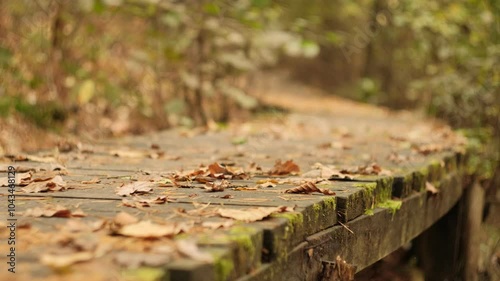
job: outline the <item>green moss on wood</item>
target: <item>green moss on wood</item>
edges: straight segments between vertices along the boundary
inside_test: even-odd
[[[330,210],[335,210],[336,208],[336,198],[333,196],[329,197],[325,197],[323,200],[323,202],[326,208],[328,208]]]
[[[314,222],[318,222],[322,211],[323,210],[322,203],[314,203],[312,207],[313,208],[314,218]]]
[[[221,281],[225,281],[228,280],[231,274],[234,269],[234,264],[232,260],[228,258],[220,258],[216,260],[214,264],[215,271],[216,277],[215,275],[215,280]]]
[[[377,187],[375,192],[376,194],[376,203],[384,202],[387,200],[391,199],[392,193],[392,187],[394,179],[393,177],[384,177],[378,180],[377,181]]]
[[[161,268],[143,267],[135,269],[129,269],[121,271],[121,279],[126,281],[130,280],[139,281],[156,281],[169,280],[168,276],[168,272]]]
[[[229,231],[229,240],[236,242],[240,247],[240,248],[244,249],[244,252],[248,254],[253,258],[256,253],[256,251],[254,243],[252,239],[252,237],[255,233],[255,229],[253,228],[246,227],[242,226],[234,226],[236,227],[232,227]]]
[[[400,209],[402,205],[402,201],[392,200],[388,200],[379,204],[378,203],[378,207],[383,208],[389,209],[389,210],[393,215]]]

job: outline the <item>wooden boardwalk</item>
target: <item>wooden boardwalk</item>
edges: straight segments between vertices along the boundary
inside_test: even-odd
[[[466,162],[465,141],[443,125],[408,114],[398,114],[377,109],[367,109],[353,106],[332,112],[302,113],[259,118],[252,122],[204,132],[175,130],[143,136],[121,138],[81,145],[64,144],[57,150],[4,157],[1,177],[7,177],[8,165],[16,168],[15,216],[16,220],[15,275],[7,271],[5,257],[10,252],[8,221],[8,189],[5,185],[0,191],[1,280],[260,280],[318,280],[327,261],[334,261],[338,256],[360,270],[374,263],[414,238],[434,223],[454,206],[463,193],[462,177]]]

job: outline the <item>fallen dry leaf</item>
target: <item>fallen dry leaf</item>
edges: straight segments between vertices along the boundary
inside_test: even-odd
[[[269,180],[265,181],[257,181],[256,189],[257,188],[271,188],[276,186],[278,182],[275,180]]]
[[[381,166],[376,163],[371,163],[373,164],[359,166],[354,168],[348,168],[340,170],[340,173],[345,174],[352,174],[357,175],[355,174],[362,175],[384,175],[388,176],[392,174],[389,170],[384,169],[383,170]]]
[[[419,153],[425,156],[429,155],[430,154],[439,152],[443,151],[445,147],[441,144],[423,144],[421,145],[415,144],[411,147]]]
[[[304,193],[309,194],[307,193],[317,192],[322,193],[325,195],[335,195],[335,192],[325,188],[323,189],[318,188],[313,182],[307,182],[305,183],[300,185],[296,187],[285,190],[285,193]]]
[[[237,187],[232,190],[239,191],[254,191],[259,189],[256,187],[250,187],[240,186],[242,187]]]
[[[108,153],[110,154],[117,157],[128,158],[143,158],[148,157],[149,153],[145,151],[136,151],[128,149],[121,150],[117,149],[119,150],[112,150]]]
[[[43,181],[47,181],[59,175],[59,172],[53,171],[39,171],[41,172],[34,173],[32,176],[32,181],[37,182]]]
[[[218,214],[223,217],[230,218],[241,221],[248,222],[252,222],[261,220],[269,216],[274,213],[278,213],[282,212],[287,211],[286,207],[258,207],[256,208],[242,209],[222,208],[218,209]]]
[[[216,174],[220,174],[229,173],[226,168],[218,163],[213,163],[208,166],[208,170],[212,176]]]
[[[388,156],[388,160],[392,162],[397,164],[405,162],[407,162],[410,160],[410,156],[397,153],[398,152],[393,152]]]
[[[29,184],[20,190],[24,191],[22,192],[31,193],[35,193],[51,191],[58,191],[65,190],[66,188],[66,183],[62,178],[62,177],[58,175],[47,181],[35,181]]]
[[[220,180],[222,181],[209,182],[205,184],[205,189],[210,192],[220,192],[225,190],[223,189],[230,187],[231,183],[229,181],[225,180]]]
[[[30,172],[26,172],[24,173],[16,173],[15,176],[15,184],[19,186],[24,186],[28,184],[32,181],[31,179],[32,175]],[[9,186],[9,178],[7,177],[4,177],[0,178],[0,185],[1,187],[5,187]]]
[[[76,252],[78,253],[64,254],[59,254],[55,255],[51,254],[43,254],[40,258],[41,263],[51,267],[58,268],[62,268],[67,267],[73,264],[80,262],[88,261],[94,258],[94,254],[91,252]]]
[[[208,174],[205,176],[209,176],[214,178],[223,179],[247,179],[248,175],[241,169],[236,168],[227,166],[223,166],[223,165],[216,162],[217,163],[213,163],[208,166]]]
[[[149,193],[153,191],[152,186],[154,184],[148,181],[137,181],[132,183],[124,185],[124,186],[117,188],[116,194],[120,196],[126,196],[134,194],[144,194]]]
[[[87,181],[83,180],[85,181],[81,181],[82,184],[96,184],[101,182],[102,181],[98,178],[96,177],[92,179]]]
[[[159,196],[155,198],[148,198],[150,199],[144,198],[134,198],[131,200],[124,199],[122,200],[122,204],[123,206],[136,208],[149,207],[153,204],[163,204],[167,202],[168,200],[167,196]]]
[[[150,207],[150,204],[146,202],[142,202],[133,200],[122,199],[122,205],[126,207],[136,208],[140,209],[146,207]]]
[[[230,227],[234,225],[234,221],[232,220],[228,220],[224,221],[205,221],[200,224],[204,227],[212,229],[226,228]]]
[[[204,184],[213,182],[215,179],[211,177],[201,176],[196,176],[194,179],[194,181],[198,181],[196,182]]]
[[[32,155],[28,155],[26,156],[27,160],[29,160],[34,162],[47,163],[57,163],[57,160],[53,157],[49,157],[51,156],[44,157]]]
[[[27,209],[27,210],[23,212],[23,216],[28,217],[61,217],[65,218],[74,217],[82,217],[86,215],[80,210],[76,210],[74,213],[65,207],[60,205],[47,205],[42,208],[39,207]]]
[[[425,188],[430,194],[434,195],[438,193],[439,193],[439,191],[432,183],[428,182],[425,183]]]
[[[113,222],[117,225],[122,226],[136,223],[140,220],[138,218],[128,213],[124,212],[120,212],[113,218]]]
[[[293,160],[288,160],[282,164],[281,160],[277,160],[274,166],[269,172],[270,175],[280,175],[297,174],[301,171],[298,165],[293,162]]]
[[[202,252],[194,241],[185,239],[181,239],[177,241],[176,242],[177,250],[182,254],[192,259],[203,262],[213,262],[213,256],[206,252]]]
[[[174,224],[162,225],[164,224],[156,224],[149,221],[142,221],[137,223],[125,225],[117,231],[117,233],[126,236],[142,238],[157,238],[167,236],[172,236],[179,233],[181,229]]]
[[[57,228],[67,232],[81,232],[89,230],[91,230],[91,227],[86,223],[79,219],[69,219],[66,224],[61,226],[56,226]]]

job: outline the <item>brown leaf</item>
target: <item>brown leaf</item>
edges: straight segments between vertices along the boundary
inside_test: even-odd
[[[120,212],[114,217],[113,222],[117,225],[122,226],[136,223],[140,220],[138,218],[128,213],[124,212]]]
[[[57,161],[54,157],[46,156],[45,156],[27,155],[27,160],[34,161],[32,162],[49,163],[57,163]]]
[[[338,173],[334,173],[328,177],[329,180],[333,180],[350,181],[354,181],[355,179],[356,178],[350,175],[345,174],[341,172],[336,172]]]
[[[425,187],[427,191],[428,192],[433,195],[437,194],[438,192],[439,194],[439,190],[431,183],[430,182],[426,182],[425,185]]]
[[[128,207],[141,209],[144,207],[150,207],[150,204],[145,202],[140,202],[133,200],[122,199],[122,202],[121,202],[123,206]]]
[[[326,189],[321,189],[316,186],[313,182],[307,182],[305,183],[300,185],[296,187],[285,190],[285,193],[304,193],[309,194],[307,193],[317,192],[322,193],[325,195],[335,195],[335,192],[325,188]]]
[[[15,184],[19,186],[24,186],[28,184],[33,180],[31,180],[31,176],[32,176],[30,172],[25,172],[27,173],[16,173],[15,176]],[[9,178],[7,177],[4,177],[0,178],[0,185],[1,187],[5,187],[9,186],[9,181],[8,183]]]
[[[81,181],[82,184],[96,184],[101,182],[102,181],[98,178],[96,177],[88,181]]]
[[[282,164],[281,160],[277,160],[274,166],[269,172],[270,175],[280,175],[297,174],[301,171],[298,165],[293,162],[293,160],[288,160]]]
[[[223,174],[228,173],[227,169],[218,163],[213,163],[208,166],[208,170],[212,176],[216,174]]]
[[[59,175],[59,173],[55,171],[43,171],[35,173],[32,176],[32,181],[37,182],[43,181],[47,181],[53,178],[58,175]]]
[[[181,229],[173,224],[166,225],[153,223],[150,221],[142,221],[137,223],[125,225],[117,231],[117,233],[126,236],[142,238],[157,238],[167,236],[172,236],[179,233]]]
[[[194,241],[185,239],[181,239],[177,241],[176,242],[177,250],[182,254],[188,257],[197,261],[206,262],[213,262],[213,256],[206,252],[202,252]]]
[[[441,144],[424,144],[420,145],[413,145],[413,148],[419,153],[425,156],[429,155],[430,154],[439,152],[443,150],[444,148],[445,147]]]
[[[94,253],[90,252],[76,252],[78,253],[64,254],[59,254],[55,255],[51,254],[43,254],[40,259],[40,262],[45,265],[55,268],[62,268],[67,267],[73,264],[80,262],[88,261],[94,258]]]
[[[207,191],[212,192],[219,192],[224,191],[224,189],[229,187],[232,184],[228,181],[226,180],[223,180],[219,181],[206,183],[205,188]]]
[[[234,221],[232,220],[227,220],[223,221],[205,221],[200,224],[204,227],[212,229],[226,228],[230,227],[234,225]]]
[[[65,190],[66,188],[66,183],[62,178],[62,177],[58,175],[47,181],[38,181],[30,183],[30,184],[23,188],[21,190],[27,193],[36,193],[50,191],[58,191]]]
[[[407,155],[400,154],[396,152],[392,152],[388,157],[388,161],[389,160],[394,163],[399,164],[399,163],[408,162],[410,159],[411,158]]]
[[[199,183],[206,184],[206,183],[210,183],[214,181],[214,178],[210,177],[201,176],[197,176],[193,179]]]
[[[373,164],[359,166],[354,168],[348,168],[340,170],[341,173],[346,174],[350,174],[369,175],[390,175],[391,173],[390,171],[382,169],[381,166],[376,163],[371,163]]]
[[[82,211],[84,210],[78,209],[76,210],[71,212],[71,216],[74,217],[84,217],[88,216]]]
[[[259,189],[257,187],[253,187],[239,186],[241,187],[237,187],[232,190],[239,191],[254,191]]]
[[[257,181],[258,184],[255,186],[258,188],[271,188],[276,186],[277,185],[277,181],[275,180],[268,180],[264,181]]]
[[[153,204],[163,204],[167,202],[168,200],[169,199],[165,196],[159,196],[155,198],[148,198],[150,199],[144,198],[140,198],[136,197],[131,200],[124,199],[122,200],[122,204],[123,206],[136,208],[149,207]]]
[[[66,224],[60,227],[61,230],[68,232],[81,232],[91,230],[91,227],[86,223],[79,219],[69,219]],[[56,227],[60,228],[57,226],[56,226]]]
[[[143,158],[148,157],[149,153],[145,151],[136,151],[128,149],[124,150],[122,150],[116,149],[118,150],[113,150],[109,152],[112,155],[117,157],[128,158]]]
[[[134,194],[141,194],[150,193],[153,191],[152,187],[151,187],[153,183],[146,181],[137,181],[132,183],[131,183],[118,188],[117,189],[116,194],[120,196],[126,196]]]
[[[72,217],[74,216],[72,212],[70,210],[63,206],[59,205],[47,205],[42,208],[39,207],[27,209],[24,213],[23,211],[23,216],[30,217],[60,217],[67,218]],[[75,211],[76,215],[74,215],[79,217],[83,215],[84,216],[83,212],[79,210]]]
[[[258,207],[256,208],[242,209],[222,208],[218,209],[218,214],[223,217],[230,218],[241,221],[249,222],[258,221],[263,219],[267,217],[273,213],[277,213],[287,211],[280,207]]]
[[[234,168],[228,166],[224,166],[216,162],[217,163],[213,163],[208,166],[208,176],[221,179],[246,179],[249,177],[248,176],[242,169]]]

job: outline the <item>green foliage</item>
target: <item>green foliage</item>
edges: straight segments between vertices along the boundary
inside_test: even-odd
[[[0,113],[2,117],[8,116],[11,112],[15,112],[31,121],[38,126],[43,128],[57,130],[58,128],[65,119],[68,113],[62,108],[60,104],[53,102],[46,102],[38,104],[31,104],[19,97],[4,96],[0,98]]]
[[[37,90],[39,97],[46,96],[49,101],[56,101],[67,106],[77,105],[81,107],[104,99],[115,105],[140,104],[142,112],[151,117],[156,116],[158,122],[169,120],[182,120],[188,117],[198,124],[206,124],[209,120],[224,121],[229,117],[228,108],[254,109],[258,102],[247,93],[245,86],[248,74],[278,63],[283,55],[310,57],[316,56],[319,51],[318,45],[309,38],[305,38],[301,30],[289,28],[288,22],[281,20],[285,12],[282,5],[268,0],[220,0],[184,1],[162,0],[158,1],[136,0],[105,1],[101,0],[80,0],[76,5],[69,5],[64,1],[54,1],[39,2],[13,2],[3,3],[2,15],[11,26],[5,33],[9,39],[0,44],[0,67],[8,71],[3,88],[9,95],[19,88],[22,95],[26,96],[29,88]],[[165,111],[172,108],[160,104],[167,104],[171,100],[181,101],[183,110]]]

